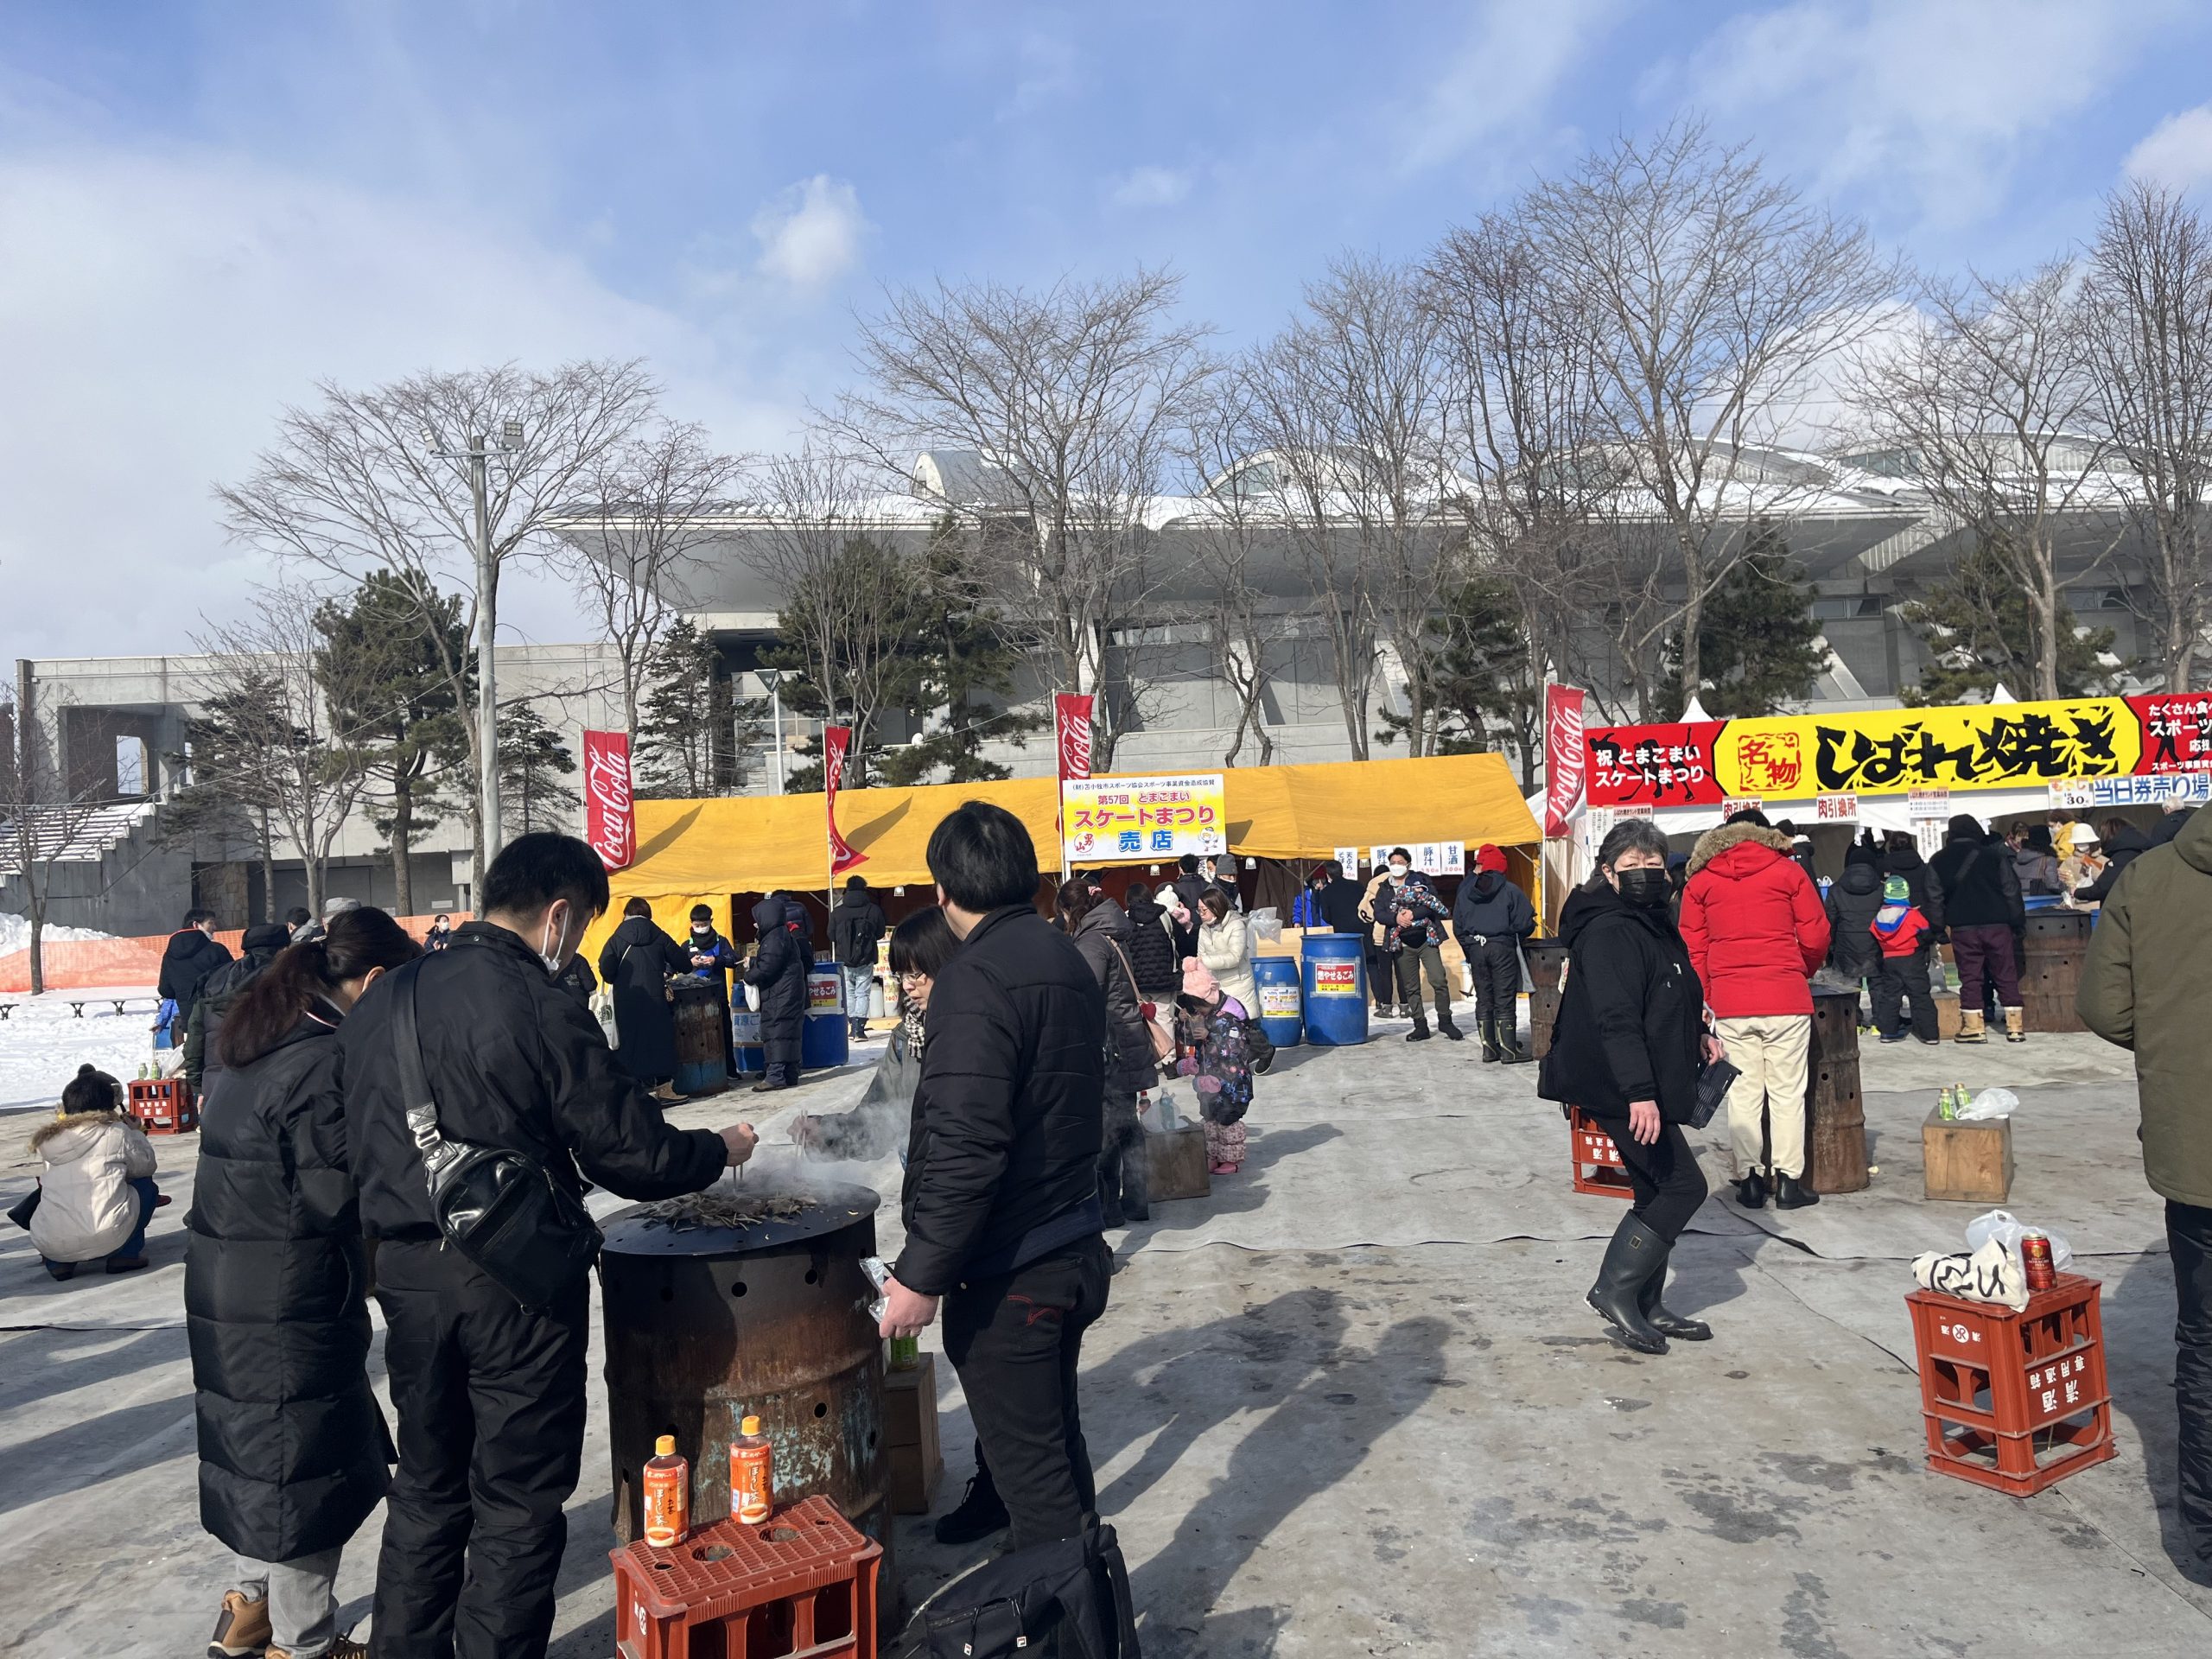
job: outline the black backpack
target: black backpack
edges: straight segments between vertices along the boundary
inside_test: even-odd
[[[1112,1527],[1100,1524],[1078,1535],[1014,1552],[986,1564],[950,1588],[950,1604],[925,1614],[926,1659],[1141,1659],[1126,1567]]]

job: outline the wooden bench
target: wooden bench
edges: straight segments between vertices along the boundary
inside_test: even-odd
[[[84,1017],[84,1009],[89,1003],[102,1001],[111,1001],[116,1015],[120,1016],[128,1012],[128,1004],[134,999],[125,998],[88,998],[70,1001],[73,1017],[80,1019]],[[147,1012],[157,1012],[160,1005],[157,998],[151,1004]]]

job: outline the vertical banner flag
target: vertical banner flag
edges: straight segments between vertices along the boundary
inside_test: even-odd
[[[837,827],[835,804],[851,738],[850,728],[824,726],[823,734],[824,786],[830,871],[833,877],[842,874],[866,860],[866,855],[855,850],[845,842]]]
[[[635,855],[635,831],[629,744],[626,732],[586,731],[582,734],[586,791],[585,837],[609,871],[627,868]]]
[[[1556,683],[1545,685],[1544,708],[1546,776],[1543,833],[1549,839],[1567,835],[1570,823],[1584,805],[1586,782],[1586,756],[1584,726],[1584,690]]]
[[[1058,778],[1062,782],[1087,779],[1091,775],[1093,695],[1088,694],[1056,694],[1054,698]]]

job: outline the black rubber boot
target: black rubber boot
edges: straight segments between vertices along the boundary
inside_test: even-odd
[[[1407,1033],[1405,1040],[1408,1042],[1419,1042],[1429,1040],[1432,1036],[1427,1023],[1424,1005],[1417,1001],[1409,1005],[1414,1028]]]
[[[1597,1279],[1586,1298],[1590,1306],[1610,1322],[1627,1346],[1647,1354],[1662,1355],[1669,1351],[1666,1336],[1644,1318],[1640,1300],[1646,1284],[1664,1271],[1668,1247],[1661,1237],[1632,1213],[1624,1217],[1608,1247]]]
[[[1766,1202],[1767,1190],[1762,1173],[1756,1169],[1743,1175],[1737,1184],[1737,1201],[1741,1207],[1751,1210],[1763,1209]]]
[[[1464,1039],[1464,1034],[1452,1020],[1449,995],[1446,991],[1439,990],[1434,993],[1437,1030],[1450,1041],[1457,1042]]]
[[[1671,1255],[1671,1246],[1663,1245],[1660,1268],[1645,1283],[1639,1298],[1639,1308],[1648,1323],[1669,1338],[1703,1342],[1712,1338],[1711,1327],[1704,1322],[1675,1315],[1664,1306],[1662,1297],[1668,1262]]]
[[[1480,1033],[1482,1046],[1481,1058],[1484,1063],[1497,1063],[1502,1058],[1502,1052],[1497,1039],[1497,1026],[1494,1019],[1481,1022]]]
[[[1518,1065],[1533,1063],[1535,1056],[1517,1046],[1517,1020],[1510,1017],[1500,1019],[1497,1025],[1498,1039],[1503,1065]]]
[[[1778,1210],[1796,1209],[1817,1205],[1820,1197],[1796,1177],[1785,1173],[1777,1173],[1775,1183],[1775,1207]]]

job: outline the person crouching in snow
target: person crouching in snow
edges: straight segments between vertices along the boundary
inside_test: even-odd
[[[1185,962],[1182,993],[1177,997],[1177,1074],[1192,1078],[1199,1102],[1212,1173],[1236,1174],[1245,1155],[1247,1136],[1243,1120],[1252,1100],[1253,1080],[1248,1032],[1248,1012],[1234,999],[1227,996],[1210,970],[1194,957]]]
[[[143,1249],[147,1224],[161,1199],[155,1180],[156,1154],[142,1129],[124,1111],[124,1088],[116,1079],[86,1064],[63,1091],[60,1115],[33,1134],[30,1149],[44,1160],[37,1202],[27,1226],[50,1277],[70,1281],[79,1268],[103,1261],[109,1274],[147,1268]]]

